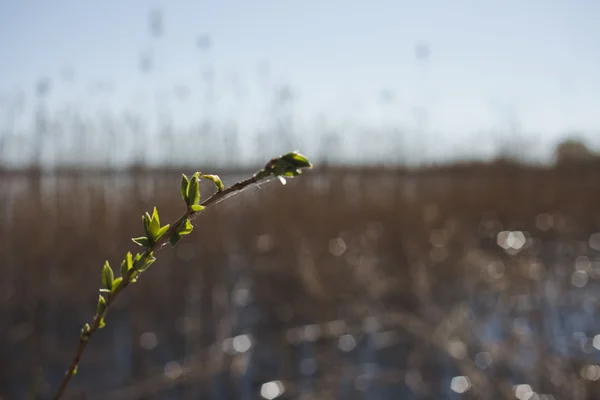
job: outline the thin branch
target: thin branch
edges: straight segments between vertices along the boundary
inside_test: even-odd
[[[89,329],[81,331],[79,344],[71,363],[64,377],[53,398],[54,400],[58,400],[64,393],[70,381],[75,374],[79,363],[90,339],[98,329],[102,327],[104,323],[104,318],[108,309],[118,296],[132,281],[132,276],[137,272],[135,268],[130,268],[122,278],[121,282],[109,293],[104,294],[106,302],[105,306],[98,310]],[[287,172],[286,176],[294,176],[300,174],[299,168],[311,167],[307,160],[308,165],[296,165],[297,169],[293,169],[294,174],[290,175],[288,170],[282,172],[275,168],[288,167],[284,162],[285,158],[298,153],[290,153],[282,157],[272,159],[264,168],[250,178],[238,182],[228,188],[217,192],[200,204],[205,207],[216,203],[224,199],[231,194],[243,190],[249,186],[258,182],[272,175],[283,175]],[[175,223],[171,223],[169,228],[157,241],[152,243],[143,253],[141,257],[142,262],[151,256],[154,251],[159,249],[168,242],[170,236],[176,228],[177,230],[183,222],[201,212],[201,211],[194,212],[189,206],[187,211],[177,219]]]
[[[142,243],[135,240],[138,244],[143,243],[148,245],[142,254],[137,254],[134,263],[129,253],[125,261],[127,265],[126,272],[122,268],[122,276],[118,284],[114,287],[113,272],[107,262],[103,270],[103,286],[96,312],[91,325],[86,324],[80,333],[79,344],[71,363],[53,399],[58,400],[64,393],[72,377],[76,374],[78,365],[90,339],[96,331],[104,326],[104,318],[108,309],[118,296],[132,281],[134,274],[139,274],[155,260],[153,253],[167,243],[173,233],[177,240],[172,241],[173,245],[180,239],[182,234],[180,229],[192,218],[206,207],[222,200],[228,196],[273,175],[278,177],[285,183],[285,176],[290,177],[301,175],[301,168],[312,168],[312,164],[301,154],[294,151],[270,160],[265,166],[250,178],[240,181],[225,189],[219,177],[214,175],[201,175],[198,171],[193,177],[191,183],[185,175],[182,178],[182,195],[187,205],[187,211],[176,220],[166,231],[154,236],[154,229],[160,230],[158,215],[155,207],[152,218],[147,212],[143,219],[147,236]],[[219,190],[203,202],[198,205],[199,199],[198,185],[201,178],[212,180]],[[190,189],[192,184],[195,189]]]

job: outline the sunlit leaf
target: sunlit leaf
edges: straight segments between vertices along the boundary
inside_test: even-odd
[[[199,183],[199,172],[197,172],[191,177],[189,186],[188,191],[188,197],[187,202],[188,206],[191,206],[199,203],[200,198]]]
[[[160,229],[160,221],[156,206],[154,207],[152,216],[151,217],[150,226],[150,230],[152,234],[152,236],[151,237],[155,240],[159,239],[158,238],[158,233]]]
[[[98,299],[97,308],[97,313],[100,314],[101,314],[105,311],[106,307],[106,300],[104,296],[100,295]]]
[[[90,326],[87,322],[82,328],[80,332],[80,339],[83,341],[87,341],[89,338],[90,329],[92,328]]]
[[[136,238],[132,238],[132,241],[137,244],[145,248],[151,247],[150,246],[151,244],[147,237],[138,237]]]
[[[193,226],[190,220],[186,218],[185,223],[180,229],[179,232],[180,235],[186,235],[192,232],[193,228]]]
[[[184,201],[187,205],[188,199],[188,190],[190,182],[189,178],[184,174],[182,174],[181,185],[181,195]]]
[[[180,223],[179,222],[178,228],[172,230],[169,239],[171,246],[174,246],[181,240],[182,236],[186,235],[192,232],[193,227],[189,219],[186,219]]]
[[[125,257],[121,264],[121,277],[125,277],[127,273],[133,266],[133,261],[131,252],[128,252]]]
[[[285,161],[292,165],[295,168],[312,168],[312,165],[308,159],[302,154],[297,151],[293,151],[281,156],[280,159]]]
[[[144,230],[145,233],[147,238],[152,238],[153,236],[151,226],[151,217],[147,211],[142,217]]]
[[[190,208],[195,212],[199,212],[205,209],[205,206],[204,206],[198,204],[195,204],[190,206]]]
[[[176,230],[172,231],[169,237],[169,241],[172,247],[173,247],[180,241],[182,237]]]
[[[215,184],[219,192],[224,190],[224,185],[221,180],[219,176],[215,175],[202,175],[202,178],[210,180]]]
[[[112,292],[114,292],[119,285],[122,281],[123,278],[122,277],[118,277],[113,280]]]
[[[102,272],[102,283],[103,287],[111,291],[114,277],[113,269],[110,266],[108,261],[106,261],[103,267]]]
[[[150,253],[146,258],[143,263],[138,267],[135,269],[139,272],[142,272],[149,268],[156,260],[156,258]]]
[[[157,240],[161,238],[169,228],[171,226],[168,224],[159,229],[156,234],[155,240]]]

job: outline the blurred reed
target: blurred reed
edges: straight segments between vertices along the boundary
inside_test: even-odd
[[[537,168],[504,161],[417,169],[387,168],[319,168],[284,187],[273,182],[217,205],[194,221],[198,228],[173,251],[163,251],[157,264],[109,311],[107,327],[94,337],[66,398],[258,398],[437,398],[527,399],[590,399],[600,396],[600,329],[594,317],[600,296],[600,222],[596,210],[600,197],[600,165],[594,162]],[[129,238],[141,234],[140,213],[157,206],[164,220],[172,220],[181,213],[178,185],[180,171],[141,168],[122,172],[86,174],[75,170],[56,173],[4,171],[0,176],[0,274],[0,358],[4,361],[0,375],[1,398],[43,398],[60,379],[76,345],[81,324],[90,318],[96,302],[99,272],[105,259],[116,263],[132,247]],[[222,176],[227,184],[239,176]],[[204,193],[214,190],[208,185],[201,188]]]

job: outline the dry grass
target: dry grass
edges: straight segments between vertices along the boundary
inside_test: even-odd
[[[554,398],[587,399],[600,397],[598,355],[591,341],[600,328],[593,319],[599,298],[596,279],[600,276],[600,241],[589,237],[600,230],[600,166],[593,163],[546,168],[501,162],[421,169],[341,168],[317,169],[283,187],[274,182],[216,205],[195,221],[198,229],[174,250],[161,250],[156,264],[119,301],[108,317],[107,327],[93,339],[69,393],[75,398],[167,398],[196,398],[216,389],[229,399],[258,393],[263,382],[279,379],[286,385],[285,396],[312,398],[358,398],[366,392],[369,398],[450,398],[450,378],[466,374],[473,386],[463,395],[467,398],[514,399],[514,384],[528,384],[539,394],[553,394]],[[0,377],[0,397],[23,398],[27,393],[48,394],[60,377],[76,345],[79,327],[92,316],[100,270],[105,259],[116,265],[133,245],[128,238],[141,234],[140,214],[157,205],[163,221],[175,219],[181,211],[178,172],[138,170],[125,173],[85,174],[61,172],[59,176],[6,172],[0,176],[0,260],[0,319],[0,359],[4,360]],[[224,339],[250,333],[253,341],[251,351],[233,355],[222,351]],[[498,246],[498,234],[503,231],[523,232],[528,242],[517,250]]]

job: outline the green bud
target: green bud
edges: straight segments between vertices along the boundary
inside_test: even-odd
[[[217,188],[217,189],[219,192],[224,190],[224,185],[221,180],[219,176],[215,175],[202,175],[201,177],[205,179],[211,180],[215,185]]]
[[[184,174],[182,174],[181,187],[181,195],[184,201],[187,205],[188,199],[188,190],[190,182],[189,178]]]
[[[148,248],[152,245],[151,244],[150,240],[146,237],[138,237],[136,238],[132,238],[132,241],[137,244],[143,247],[144,248]]]
[[[197,172],[191,177],[188,191],[188,195],[187,202],[188,206],[191,206],[199,203],[200,198],[199,183],[199,172]]]
[[[114,275],[113,271],[110,266],[108,261],[106,261],[103,267],[102,272],[102,284],[105,289],[112,290],[113,281],[114,279]]]
[[[104,312],[106,308],[106,299],[103,297],[105,296],[100,295],[98,300],[97,307],[97,313],[100,314],[104,313]]]
[[[121,266],[121,277],[125,277],[128,271],[133,267],[133,263],[132,256],[131,252],[127,252],[125,259],[122,261]]]

